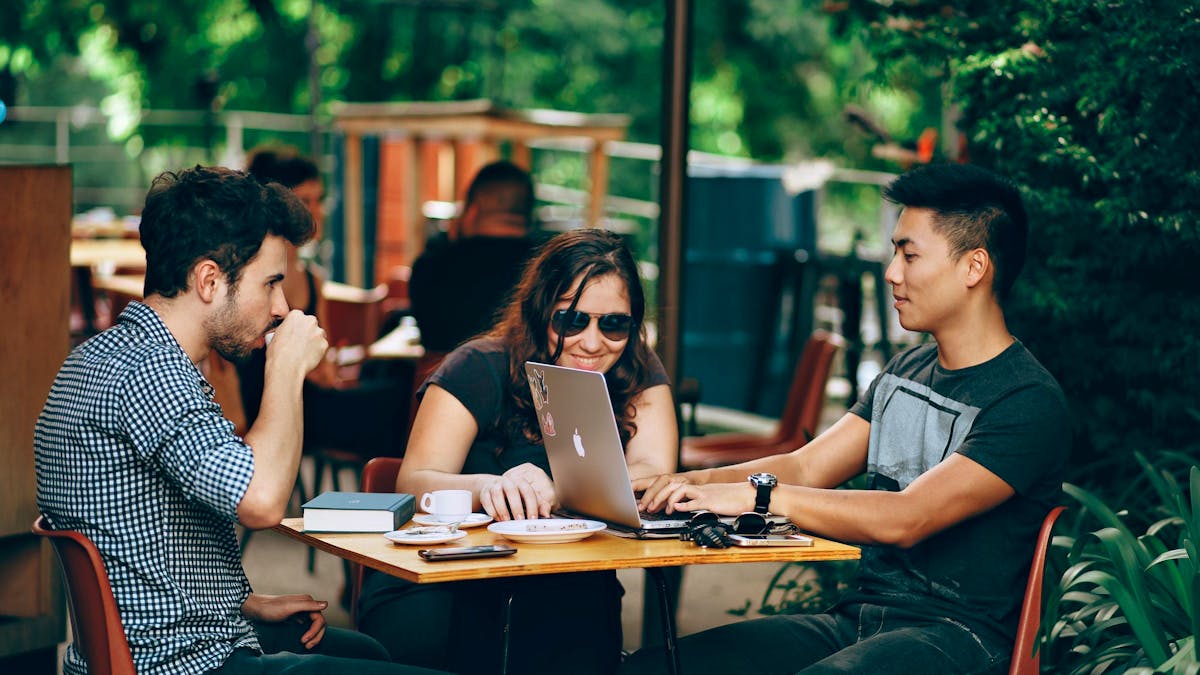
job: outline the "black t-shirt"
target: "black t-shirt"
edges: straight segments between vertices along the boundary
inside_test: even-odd
[[[947,370],[938,365],[936,344],[921,345],[896,356],[851,411],[871,423],[867,468],[867,489],[899,491],[954,452],[968,457],[1011,485],[1015,496],[989,511],[940,532],[909,549],[885,546],[864,546],[856,587],[846,599],[897,607],[922,616],[941,617],[962,623],[998,645],[1012,644],[1028,570],[1040,525],[1046,513],[1061,501],[1062,470],[1071,446],[1069,415],[1065,399],[1056,381],[1019,341],[993,359],[969,368]]]
[[[513,413],[511,402],[511,386],[507,371],[509,355],[505,346],[497,339],[483,338],[468,342],[450,353],[419,390],[418,397],[422,397],[430,384],[436,384],[451,394],[463,404],[475,419],[479,430],[461,470],[463,474],[499,474],[526,462],[534,464],[550,474],[548,459],[543,445],[531,443],[521,433],[511,431],[505,422]],[[645,375],[644,389],[669,382],[666,372],[656,355],[652,354]],[[528,397],[528,387],[521,394]]]
[[[446,352],[486,330],[493,324],[496,314],[505,304],[537,242],[531,237],[516,238],[470,237],[439,245],[432,245],[414,262],[409,282],[411,311],[419,326],[423,346],[429,351]]]

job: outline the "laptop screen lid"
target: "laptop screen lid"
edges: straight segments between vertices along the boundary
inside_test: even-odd
[[[529,361],[525,366],[533,400],[553,476],[557,498],[565,510],[633,529],[676,529],[686,526],[686,517],[646,522],[640,517],[630,480],[617,424],[603,374]]]

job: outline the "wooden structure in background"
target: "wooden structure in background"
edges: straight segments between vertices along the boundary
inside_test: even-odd
[[[510,160],[528,169],[531,165],[530,140],[552,138],[582,138],[590,141],[590,199],[587,223],[599,223],[608,186],[609,169],[605,143],[624,139],[630,119],[624,114],[599,115],[547,110],[508,110],[483,99],[474,101],[359,104],[335,105],[333,127],[344,136],[343,204],[346,283],[363,287],[382,281],[391,267],[410,264],[424,247],[424,221],[421,205],[430,200],[453,201],[462,197],[471,178],[481,166],[501,156],[501,145],[507,145]],[[362,138],[367,135],[381,136],[375,280],[365,279],[364,210],[362,159]]]
[[[65,639],[66,620],[60,576],[51,548],[29,529],[38,515],[33,453],[34,426],[50,387],[69,349],[70,271],[70,225],[72,209],[72,174],[70,166],[0,166],[0,190],[4,206],[0,219],[0,235],[5,243],[4,261],[0,266],[0,300],[5,322],[0,351],[0,433],[0,671],[54,674],[57,662],[57,645]]]

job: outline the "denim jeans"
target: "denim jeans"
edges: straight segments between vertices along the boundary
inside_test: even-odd
[[[892,608],[863,604],[845,604],[819,615],[782,615],[730,624],[679,639],[682,670],[688,675],[714,674],[817,675],[828,673],[867,673],[873,675],[959,674],[966,675],[999,675],[1006,672],[1010,653],[986,643],[964,626],[947,620],[920,618]],[[621,666],[620,675],[666,672],[666,657],[663,648],[636,652]]]

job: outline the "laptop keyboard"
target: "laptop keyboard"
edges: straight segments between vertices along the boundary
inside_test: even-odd
[[[669,514],[665,512],[647,512],[639,511],[639,516],[643,522],[652,522],[671,521],[686,520],[688,516],[682,513],[673,513]]]

